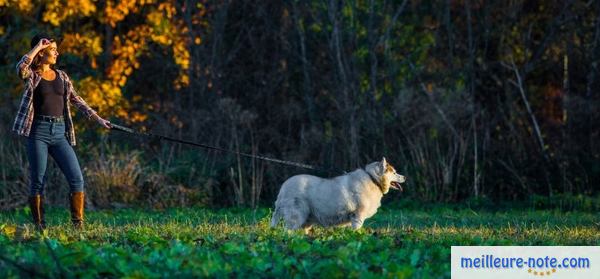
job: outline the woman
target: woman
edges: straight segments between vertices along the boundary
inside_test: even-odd
[[[110,129],[110,122],[100,117],[82,98],[77,95],[69,78],[63,71],[54,68],[58,56],[57,43],[46,34],[40,34],[33,37],[31,41],[31,50],[21,58],[16,67],[19,75],[25,82],[25,88],[13,128],[16,133],[27,137],[27,151],[30,167],[30,193],[29,204],[31,209],[33,220],[38,229],[45,229],[45,223],[43,203],[45,176],[48,154],[53,158],[67,179],[70,187],[70,207],[72,223],[77,228],[81,228],[83,224],[84,194],[84,182],[79,163],[72,147],[76,144],[74,128],[70,112],[70,104],[75,105],[87,118],[96,120],[101,126]]]

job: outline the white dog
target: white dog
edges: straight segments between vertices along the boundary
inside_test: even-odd
[[[374,215],[380,206],[381,198],[392,188],[402,191],[400,184],[405,182],[405,177],[396,173],[395,169],[384,159],[380,162],[369,163],[364,169],[361,168],[347,174],[329,179],[322,178],[310,175],[297,175],[288,179],[283,183],[275,203],[275,209],[271,222],[271,227],[276,226],[280,218],[284,219],[286,228],[292,230],[303,228],[307,231],[315,224],[319,224],[323,226],[346,226],[351,225],[354,230],[362,227],[364,220]]]

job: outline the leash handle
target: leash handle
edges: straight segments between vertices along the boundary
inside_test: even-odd
[[[122,126],[112,123],[111,124],[111,129],[120,131],[134,134],[138,134],[133,129],[126,127]]]

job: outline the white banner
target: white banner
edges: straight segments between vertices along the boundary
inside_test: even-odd
[[[577,278],[581,279],[594,278],[600,278],[600,246],[451,246],[451,278],[509,278],[513,279],[522,278],[549,278],[553,279],[566,278]]]

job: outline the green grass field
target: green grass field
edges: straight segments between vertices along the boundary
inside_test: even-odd
[[[317,229],[307,236],[302,232],[287,232],[281,227],[269,229],[270,210],[225,209],[221,210],[197,209],[173,209],[162,211],[124,209],[87,212],[87,223],[82,231],[71,230],[66,209],[57,208],[48,211],[49,230],[42,234],[35,232],[30,225],[27,209],[0,213],[0,278],[9,278],[39,276],[44,277],[118,277],[141,278],[182,277],[345,277],[450,278],[450,246],[455,245],[600,245],[600,219],[596,213],[522,210],[496,212],[436,207],[427,211],[411,209],[388,209],[384,207],[373,218],[366,220],[364,228],[358,231],[337,228]]]

